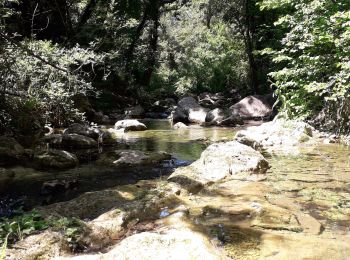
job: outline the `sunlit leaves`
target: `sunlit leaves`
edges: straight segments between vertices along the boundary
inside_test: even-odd
[[[268,50],[264,52],[272,55],[274,62],[280,64],[280,69],[270,73],[279,96],[288,115],[305,117],[321,106],[325,100],[334,100],[349,95],[350,87],[349,75],[350,39],[349,33],[350,27],[350,2],[345,0],[338,1],[320,0],[299,0],[291,1],[267,0],[261,2],[261,8],[280,8],[289,11],[282,15],[275,24],[277,26],[282,26],[290,28],[282,40],[282,49]]]

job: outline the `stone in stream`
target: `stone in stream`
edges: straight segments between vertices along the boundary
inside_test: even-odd
[[[78,181],[76,180],[53,180],[51,181],[47,181],[42,184],[40,194],[43,195],[50,195],[59,193],[67,191],[67,190],[76,188],[78,185]]]
[[[83,135],[73,134],[64,134],[62,138],[62,145],[65,147],[82,149],[87,148],[92,148],[97,147],[97,142],[93,139]]]
[[[199,105],[197,101],[192,97],[186,97],[179,100],[178,104],[178,108],[183,111],[184,114],[188,117],[188,121],[192,123],[204,123],[205,121],[206,116],[209,110]]]
[[[308,124],[302,121],[292,120],[277,119],[271,122],[265,123],[259,126],[254,126],[250,127],[245,130],[242,130],[236,133],[235,139],[239,142],[257,149],[261,148],[269,150],[280,150],[289,153],[295,152],[292,146],[297,146],[308,141],[312,140],[313,134],[313,128]]]
[[[41,140],[41,142],[45,144],[49,144],[50,147],[61,147],[62,145],[63,135],[61,134],[51,134],[44,136]]]
[[[116,167],[117,166],[131,166],[156,164],[166,160],[171,160],[171,155],[167,153],[163,152],[146,152],[135,150],[117,150],[104,153],[96,163],[100,165]]]
[[[63,133],[67,135],[70,134],[74,134],[86,136],[94,139],[97,140],[100,134],[100,130],[95,128],[90,127],[86,125],[75,123],[71,125],[63,132]]]
[[[271,116],[273,112],[273,105],[275,101],[272,95],[257,95],[253,96],[249,96],[243,99],[237,103],[231,106],[230,109],[232,115],[240,117],[244,119],[246,119],[267,118]]]
[[[147,130],[147,128],[145,124],[141,123],[137,120],[125,119],[127,120],[122,120],[115,123],[115,129],[119,130],[122,129],[126,132],[129,131],[142,131]]]
[[[56,170],[73,168],[77,166],[79,162],[76,156],[66,151],[50,149],[49,151],[38,153],[37,152],[34,156],[33,164],[34,162],[34,167],[40,169],[56,169]]]
[[[222,126],[233,126],[240,125],[244,124],[242,119],[238,116],[229,115],[229,113],[225,112],[223,109],[217,108],[216,109],[209,111],[205,119],[205,124],[211,125]]]
[[[174,124],[173,128],[176,129],[185,129],[189,127],[185,124],[181,122],[177,122],[179,123]]]
[[[5,136],[0,136],[0,166],[5,166],[12,165],[17,163],[21,160],[25,153],[24,149],[14,138]]]
[[[206,184],[219,181],[227,178],[242,179],[240,180],[250,179],[257,175],[265,174],[269,166],[263,155],[248,146],[239,143],[235,141],[212,144],[202,153],[200,158],[189,166],[176,169],[174,173],[168,178],[169,181],[176,182],[187,188],[191,192],[197,192]]]

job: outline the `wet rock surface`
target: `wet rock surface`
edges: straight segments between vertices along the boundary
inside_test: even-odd
[[[176,111],[177,117],[176,115],[178,121],[187,121],[193,123],[204,123],[205,121],[206,116],[209,110],[199,105],[196,99],[192,97],[186,97],[179,100],[178,104],[177,113]],[[176,120],[173,119],[175,123]]]
[[[34,155],[33,163],[35,168],[42,169],[64,169],[73,168],[77,166],[79,162],[76,156],[73,154],[66,151],[50,149],[51,150],[49,150],[45,152],[41,152]]]
[[[256,149],[265,149],[269,151],[273,151],[289,153],[298,153],[297,147],[305,144],[309,144],[315,142],[314,135],[314,130],[311,126],[306,123],[299,121],[291,121],[282,119],[278,119],[271,122],[265,123],[259,126],[254,126],[250,127],[245,130],[240,131],[236,133],[235,138],[238,142],[248,145]]]
[[[272,116],[273,112],[274,98],[270,95],[257,95],[253,96],[249,96],[243,99],[230,107],[231,114],[234,116],[238,116],[244,119],[267,118],[271,116]]]
[[[71,125],[63,132],[65,135],[74,134],[80,135],[96,139],[99,137],[100,132],[98,129],[90,127],[86,125],[75,123]]]
[[[62,137],[62,145],[65,147],[75,148],[80,149],[97,147],[97,142],[93,139],[89,137],[81,135],[75,134],[64,134]]]
[[[115,150],[105,153],[96,163],[102,165],[114,166],[112,167],[121,166],[126,166],[154,164],[159,163],[165,160],[171,160],[171,155],[165,152],[146,152],[135,150]]]
[[[348,148],[332,144],[317,146],[317,150],[302,150],[298,155],[282,154],[262,154],[251,148],[235,141],[210,145],[195,162],[188,166],[177,168],[168,180],[164,179],[141,181],[134,185],[122,185],[98,191],[87,192],[72,200],[38,208],[43,216],[75,217],[83,220],[85,228],[77,241],[84,245],[85,251],[78,255],[67,248],[66,239],[62,234],[49,230],[42,234],[38,234],[28,237],[6,252],[9,259],[50,259],[54,257],[65,259],[140,259],[139,255],[154,259],[160,256],[166,259],[180,255],[182,259],[333,259],[346,259],[350,253],[349,171]],[[150,159],[153,155],[137,150],[115,150],[106,160],[110,163],[120,160],[140,162],[149,161],[156,162],[163,155],[154,153],[154,160]],[[300,147],[300,143],[285,141],[282,146]],[[278,138],[282,138],[282,134],[295,132],[287,127]],[[296,133],[305,133],[303,126]],[[180,139],[184,138],[186,131],[181,132]],[[262,141],[263,147],[270,147]],[[148,136],[141,133],[143,138]],[[310,132],[305,131],[312,138]],[[195,135],[190,138],[196,139]]]
[[[196,161],[189,166],[177,169],[169,178],[170,181],[181,183],[183,185],[188,185],[188,188],[193,191],[202,185],[222,180],[226,178],[239,178],[237,179],[255,178],[251,175],[263,175],[267,170],[269,166],[268,163],[261,154],[250,147],[241,144],[235,141],[230,141],[232,142],[214,144],[208,147],[202,154],[199,160]]]
[[[148,128],[142,122],[141,124],[138,120],[134,120],[128,119],[126,120],[122,120],[115,123],[115,129],[120,130],[124,130],[125,132],[130,131],[144,131]]]

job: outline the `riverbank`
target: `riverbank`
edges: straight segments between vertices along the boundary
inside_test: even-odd
[[[161,178],[89,192],[69,201],[38,208],[39,212],[47,219],[53,216],[57,218],[78,218],[81,222],[81,229],[73,236],[50,229],[41,234],[28,237],[7,251],[9,259],[49,259],[53,257],[101,259],[117,258],[122,259],[144,255],[146,259],[156,258],[160,256],[167,259],[181,255],[183,259],[224,259],[228,258],[241,259],[304,259],[345,259],[350,252],[350,239],[348,201],[350,189],[349,184],[349,176],[348,147],[332,144],[325,144],[317,132],[303,131],[309,126],[296,123],[305,129],[279,129],[281,134],[285,131],[309,135],[308,140],[304,137],[297,142],[285,143],[299,153],[286,153],[280,149],[264,149],[257,151],[248,146],[227,140],[210,146],[203,152],[200,158],[190,165],[174,169],[168,180]],[[275,143],[282,144],[286,134],[273,136]],[[72,253],[72,238],[78,250]],[[213,169],[217,169],[219,174],[213,174]]]

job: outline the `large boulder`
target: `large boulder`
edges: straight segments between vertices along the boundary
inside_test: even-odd
[[[125,119],[127,120],[123,120],[116,122],[115,127],[115,129],[119,130],[120,129],[124,129],[125,132],[130,131],[142,131],[147,130],[147,128],[145,124],[141,123],[137,120]]]
[[[175,106],[176,108],[176,101],[172,98],[165,98],[165,99],[154,102],[150,108],[150,111],[162,114],[166,114],[170,112]],[[147,112],[146,115],[147,117]]]
[[[63,135],[61,134],[51,134],[44,136],[41,140],[42,143],[47,144],[51,147],[61,147],[62,145]]]
[[[38,153],[34,155],[34,167],[40,169],[56,169],[56,170],[73,168],[77,166],[79,162],[76,156],[66,151],[50,149],[49,151]]]
[[[177,109],[182,110],[183,112],[187,117],[189,122],[194,123],[204,123],[205,121],[206,116],[209,110],[199,105],[197,101],[192,97],[186,97],[179,100]]]
[[[139,105],[137,106],[131,107],[126,109],[125,112],[126,118],[140,118],[144,117],[145,113],[145,111],[143,107]]]
[[[218,108],[217,108],[208,112],[208,113],[205,120],[207,125],[226,126],[232,126],[241,125],[243,124],[243,120],[238,116],[230,116],[229,113],[228,113],[222,109]]]
[[[205,122],[210,123],[217,124],[226,118],[227,116],[224,110],[219,108],[217,108],[208,112],[205,119]]]
[[[62,138],[62,143],[64,147],[74,148],[81,149],[97,147],[97,142],[93,139],[89,137],[83,135],[73,134],[64,134]]]
[[[97,140],[100,134],[100,130],[95,128],[90,127],[86,125],[75,123],[71,125],[62,133],[67,134],[74,134],[86,136]]]
[[[273,108],[274,100],[272,96],[273,95],[256,95],[252,96],[249,96],[243,99],[237,103],[230,107],[231,114],[234,116],[238,116],[243,118],[244,119],[248,119],[267,118],[271,117],[273,113]]]
[[[230,178],[243,180],[256,178],[262,174],[265,174],[269,166],[263,155],[252,148],[235,141],[212,144],[202,153],[200,158],[189,166],[176,169],[174,173],[167,180],[179,183],[192,191],[199,189],[204,185],[213,182],[217,182],[226,178]]]
[[[273,121],[265,123],[259,126],[252,126],[245,130],[242,130],[236,133],[235,139],[239,142],[250,146],[256,149],[277,150],[283,151],[289,153],[293,153],[296,151],[292,148],[298,146],[301,144],[307,143],[313,140],[313,129],[311,126],[304,122],[296,120],[291,120],[277,119]]]
[[[226,104],[225,103],[226,99],[224,94],[222,93],[213,93],[203,92],[198,96],[199,102],[200,105],[204,107],[210,108],[214,108],[218,106],[222,106]]]
[[[189,123],[188,115],[186,113],[182,108],[178,107],[177,106],[175,110],[171,112],[170,118],[174,124],[175,123],[180,122],[185,123]]]
[[[25,151],[23,147],[13,138],[5,136],[0,136],[0,166],[11,165],[19,162],[22,158],[25,153]]]

